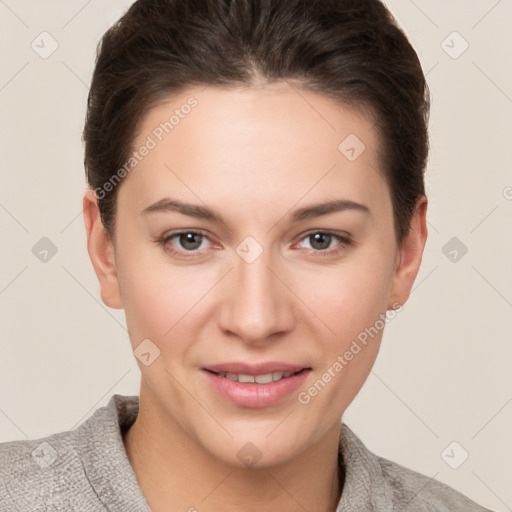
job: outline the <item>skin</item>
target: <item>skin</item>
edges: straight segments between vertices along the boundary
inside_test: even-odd
[[[213,390],[201,369],[206,365],[231,361],[284,361],[312,368],[299,392],[311,387],[350,346],[359,333],[374,325],[380,314],[406,302],[419,268],[426,239],[426,198],[420,198],[408,234],[400,247],[396,244],[390,195],[377,153],[380,141],[371,116],[344,106],[326,97],[278,82],[271,85],[233,89],[209,88],[188,90],[151,110],[142,121],[134,146],[139,147],[153,130],[192,95],[199,103],[131,172],[119,186],[115,240],[110,239],[101,224],[94,192],[86,192],[83,203],[89,254],[100,284],[102,301],[111,308],[124,308],[132,349],[149,338],[161,353],[148,367],[137,359],[141,372],[140,406],[138,418],[124,437],[126,450],[146,499],[153,510],[235,511],[239,510],[334,511],[341,495],[337,474],[337,453],[340,419],[368,376],[380,347],[382,329],[308,404],[300,404],[296,393],[269,408],[252,409],[231,404]],[[141,211],[165,197],[212,208],[226,220],[224,224],[171,211],[147,214]],[[290,218],[296,209],[335,199],[349,200],[367,206],[370,212],[348,209],[292,223]],[[158,240],[180,229],[201,230],[206,234],[190,259],[178,258],[190,248],[175,237],[163,245]],[[355,134],[367,147],[355,161],[349,161],[337,148],[349,134]],[[248,235],[255,239],[264,252],[254,261],[248,264],[235,250]],[[347,244],[334,237],[325,245],[338,252],[325,256],[310,232],[332,232],[351,239]],[[262,455],[255,465],[248,468],[236,453],[250,441]]]

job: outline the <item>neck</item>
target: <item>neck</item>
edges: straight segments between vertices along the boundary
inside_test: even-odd
[[[159,512],[174,510],[209,512],[219,511],[232,512],[241,510],[295,512],[307,510],[322,512],[334,512],[339,501],[343,482],[339,475],[337,451],[340,428],[332,429],[318,442],[293,459],[279,465],[261,469],[233,467],[214,457],[203,449],[167,416],[158,413],[158,407],[149,407],[141,388],[138,417],[131,427],[123,436],[126,451],[142,491],[152,511]]]

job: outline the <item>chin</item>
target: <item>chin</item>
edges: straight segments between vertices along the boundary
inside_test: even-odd
[[[228,466],[240,469],[264,469],[285,464],[297,457],[311,445],[316,440],[309,437],[298,424],[294,429],[290,424],[285,427],[286,419],[281,426],[282,417],[279,421],[273,423],[272,428],[268,429],[268,423],[264,428],[252,425],[247,422],[239,422],[235,429],[226,428],[233,434],[232,438],[227,435],[218,434],[206,435],[204,431],[198,440],[204,450],[210,453],[212,457],[224,463]]]

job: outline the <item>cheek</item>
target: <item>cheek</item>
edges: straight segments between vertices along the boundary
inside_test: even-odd
[[[302,295],[311,299],[309,306],[318,316],[323,324],[328,326],[329,330],[321,329],[328,334],[316,336],[317,344],[316,379],[309,388],[303,390],[300,403],[306,404],[313,416],[323,416],[326,423],[333,422],[348,406],[360,390],[367,378],[376,359],[385,325],[385,315],[392,278],[387,262],[373,259],[371,263],[362,258],[357,264],[341,267],[328,273],[317,273],[314,284],[302,289]]]
[[[189,337],[194,324],[194,320],[201,310],[201,303],[211,286],[215,276],[207,275],[196,267],[174,266],[165,260],[165,253],[154,256],[157,249],[153,248],[149,251],[132,252],[119,260],[118,271],[121,293],[130,337],[134,346],[144,339],[149,338],[162,349],[172,339],[173,350],[179,350],[179,343],[174,340],[185,339],[184,333],[187,332]]]
[[[363,330],[373,325],[382,313],[386,311],[393,280],[392,265],[392,257],[378,256],[378,251],[368,251],[342,263],[336,267],[324,268],[311,275],[303,275],[297,281],[298,294],[310,308],[327,327],[331,335],[324,338],[332,344],[334,349],[340,350]]]

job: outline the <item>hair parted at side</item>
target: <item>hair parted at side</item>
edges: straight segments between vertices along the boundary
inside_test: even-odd
[[[279,80],[291,80],[305,89],[334,98],[345,104],[369,109],[373,113],[382,141],[382,171],[388,182],[392,199],[396,237],[399,244],[407,232],[418,197],[424,193],[424,171],[428,154],[429,91],[416,53],[391,14],[379,0],[138,0],[103,36],[98,46],[96,62],[89,94],[83,138],[85,145],[84,163],[89,187],[103,192],[97,197],[103,225],[111,237],[115,235],[116,198],[119,187],[103,187],[130,157],[138,127],[144,115],[154,106],[191,86],[210,85],[230,87],[259,85]]]

